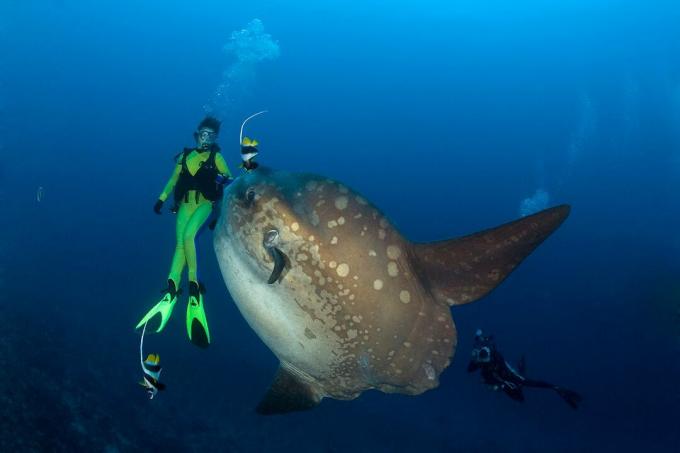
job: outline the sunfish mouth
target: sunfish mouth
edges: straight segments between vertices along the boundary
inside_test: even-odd
[[[273,229],[268,231],[264,234],[263,245],[265,249],[273,259],[274,263],[274,267],[270,276],[266,283],[272,284],[278,281],[285,267],[286,259],[285,255],[277,246],[279,239],[279,233],[277,229]]]

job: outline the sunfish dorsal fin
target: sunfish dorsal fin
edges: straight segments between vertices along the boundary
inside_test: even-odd
[[[559,227],[569,214],[571,208],[567,205],[561,205],[491,229],[460,238],[430,243],[414,244],[413,248],[418,262],[419,273],[425,284],[438,301],[452,305],[458,305],[472,302],[486,295],[503,281],[515,268],[526,257],[554,231]]]
[[[269,389],[259,404],[256,409],[257,413],[264,415],[282,414],[288,412],[308,410],[319,404],[321,398],[310,385],[306,383],[282,366],[280,366]]]

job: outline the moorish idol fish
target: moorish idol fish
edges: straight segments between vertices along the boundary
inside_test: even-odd
[[[165,385],[159,382],[160,374],[162,369],[160,365],[160,358],[159,354],[149,354],[146,360],[144,360],[143,351],[143,344],[146,324],[145,322],[140,341],[140,361],[143,373],[143,379],[138,383],[146,389],[150,399],[153,399],[158,392],[165,389]]]

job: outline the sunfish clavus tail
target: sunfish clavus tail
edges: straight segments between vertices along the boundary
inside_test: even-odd
[[[448,366],[456,348],[457,336],[449,306],[472,302],[489,293],[568,217],[569,206],[559,206],[501,226],[458,239],[418,244],[406,240],[377,208],[341,183],[316,175],[279,172],[261,167],[237,179],[227,188],[213,244],[226,285],[244,318],[280,360],[280,369],[257,410],[265,415],[312,408],[324,398],[353,399],[366,389],[415,395],[437,386],[440,373]]]

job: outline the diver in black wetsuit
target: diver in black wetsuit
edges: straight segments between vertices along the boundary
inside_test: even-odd
[[[484,336],[481,330],[477,330],[475,337],[475,343],[472,353],[472,358],[468,366],[468,372],[473,372],[480,369],[484,383],[488,385],[494,390],[503,390],[511,399],[524,402],[523,387],[547,388],[554,390],[574,409],[578,409],[578,405],[582,398],[578,393],[565,389],[543,381],[532,380],[525,377],[525,361],[523,356],[516,369],[509,364],[497,350],[492,336]]]

